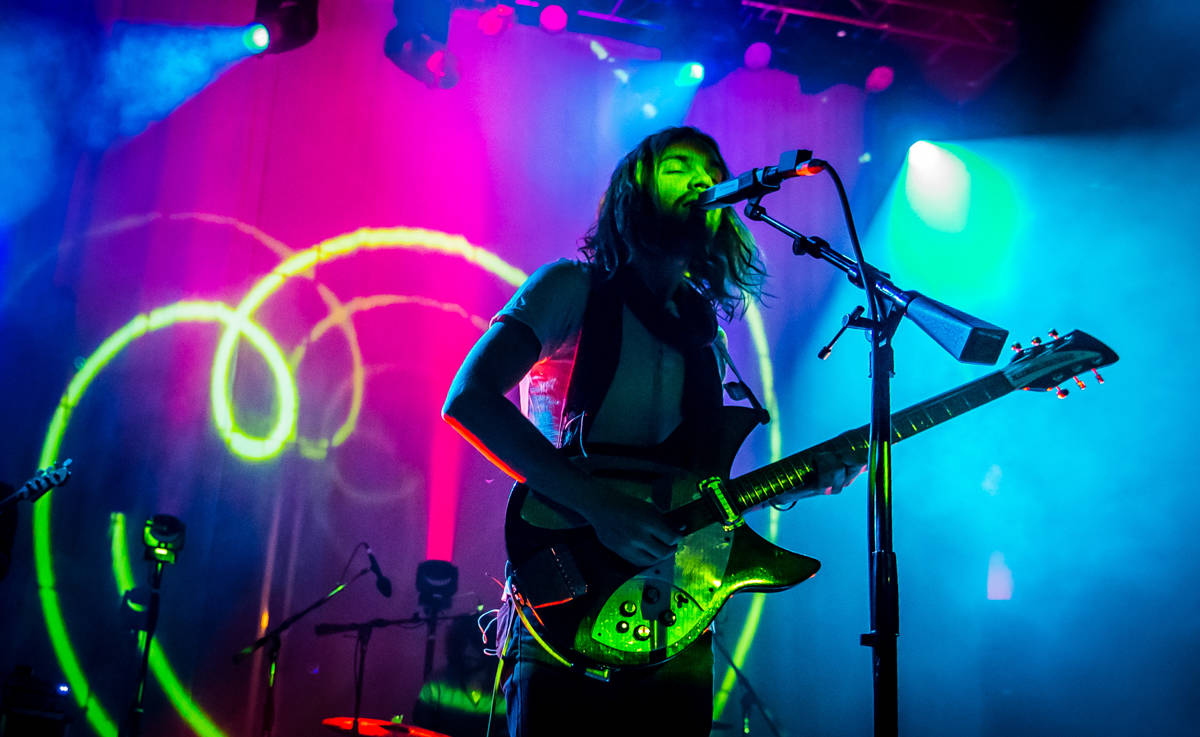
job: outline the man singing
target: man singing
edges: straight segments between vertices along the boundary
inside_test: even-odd
[[[585,519],[605,547],[640,569],[672,555],[681,536],[650,501],[621,493],[572,462],[563,448],[624,448],[632,458],[671,439],[672,464],[689,469],[714,451],[714,428],[722,402],[722,366],[713,342],[718,340],[717,317],[732,319],[748,299],[760,299],[765,272],[751,235],[731,208],[704,211],[694,206],[700,193],[731,175],[714,139],[696,129],[676,126],[648,136],[618,163],[604,196],[597,221],[584,239],[583,261],[561,260],[540,267],[513,296],[466,358],[451,387],[443,411],[445,419],[502,469],[549,501]],[[605,682],[561,667],[518,622],[509,651],[515,663],[505,684],[510,734],[516,737],[560,735],[709,735],[712,713],[712,638],[706,634],[674,658],[658,666],[620,669]],[[839,490],[854,477],[862,461],[829,457],[820,462],[813,487]],[[525,415],[505,397],[520,382]]]

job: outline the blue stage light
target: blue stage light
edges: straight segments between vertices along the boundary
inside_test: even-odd
[[[260,53],[264,51],[268,48],[270,40],[270,35],[266,26],[260,23],[255,23],[248,27],[243,35],[243,42],[248,50],[254,53]]]
[[[705,74],[705,70],[702,64],[695,62],[690,62],[683,65],[680,69],[675,81],[676,85],[682,87],[697,86],[703,81]]]

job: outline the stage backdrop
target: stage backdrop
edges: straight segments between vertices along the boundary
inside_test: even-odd
[[[509,482],[441,421],[438,410],[456,366],[524,276],[545,261],[574,255],[615,162],[645,134],[667,125],[693,123],[717,137],[734,171],[774,163],[782,149],[808,147],[835,165],[853,194],[860,176],[896,180],[883,206],[858,213],[870,258],[914,288],[1014,331],[1013,340],[1080,327],[1113,344],[1124,360],[1063,402],[1051,394],[1011,396],[896,449],[897,533],[902,600],[901,723],[908,734],[1170,734],[1196,718],[1194,670],[1182,666],[1196,649],[1195,546],[1183,524],[1197,512],[1184,463],[1197,302],[1188,280],[1198,267],[1181,206],[1200,194],[1172,152],[1196,148],[1196,136],[1173,132],[1111,139],[1008,139],[946,146],[969,185],[962,222],[946,224],[907,197],[921,180],[914,161],[898,172],[872,170],[862,143],[867,94],[852,85],[812,91],[784,72],[739,70],[701,89],[638,86],[662,67],[653,49],[518,25],[495,37],[479,31],[476,12],[455,12],[449,34],[462,79],[452,90],[429,90],[382,55],[391,2],[323,2],[317,38],[289,54],[240,60],[160,120],[85,151],[63,145],[48,177],[28,169],[42,196],[7,224],[2,287],[4,453],[0,478],[18,483],[49,456],[76,459],[71,484],[21,511],[11,569],[2,585],[3,671],[29,663],[38,677],[67,684],[83,709],[73,733],[112,736],[132,697],[137,650],[130,590],[147,585],[141,526],[158,512],[187,523],[186,547],[164,573],[144,734],[254,735],[263,717],[263,653],[234,665],[232,655],[366,566],[365,541],[395,588],[385,599],[365,576],[281,637],[274,734],[317,734],[321,718],[350,715],[354,707],[353,636],[316,636],[313,625],[419,615],[414,571],[423,559],[451,560],[460,572],[450,615],[494,608],[503,576],[502,516]],[[868,627],[864,481],[839,496],[807,501],[783,516],[754,512],[751,524],[826,564],[817,578],[787,593],[731,604],[716,623],[723,644],[747,654],[746,672],[787,734],[864,734],[870,729],[870,652],[856,644]],[[814,357],[859,297],[829,266],[793,256],[786,238],[755,226],[771,277],[766,305],[728,328],[735,358],[777,416],[748,443],[736,466],[744,471],[867,420],[866,345],[851,332],[825,363]],[[364,716],[408,713],[422,681],[425,630],[398,626],[374,632],[365,661]],[[957,365],[911,325],[897,336],[896,407],[983,375],[989,369]],[[794,183],[767,202],[774,216],[850,250],[833,184],[822,177]],[[179,26],[247,23],[253,2],[99,3],[99,21]],[[1096,175],[1101,162],[1151,156],[1160,165],[1153,198]],[[741,692],[735,686],[723,718],[737,721]],[[1013,160],[1053,162],[1034,171],[1011,166]]]

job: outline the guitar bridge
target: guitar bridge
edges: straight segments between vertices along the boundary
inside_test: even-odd
[[[712,476],[701,481],[698,486],[701,491],[713,504],[722,524],[726,531],[734,529],[744,523],[743,519],[736,513],[726,497],[723,481],[720,476]]]

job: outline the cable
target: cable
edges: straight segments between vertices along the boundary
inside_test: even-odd
[[[365,542],[360,542],[355,546],[340,575],[339,576],[338,583],[343,583],[348,572],[351,564],[358,552],[360,548],[366,548],[370,546]]]

